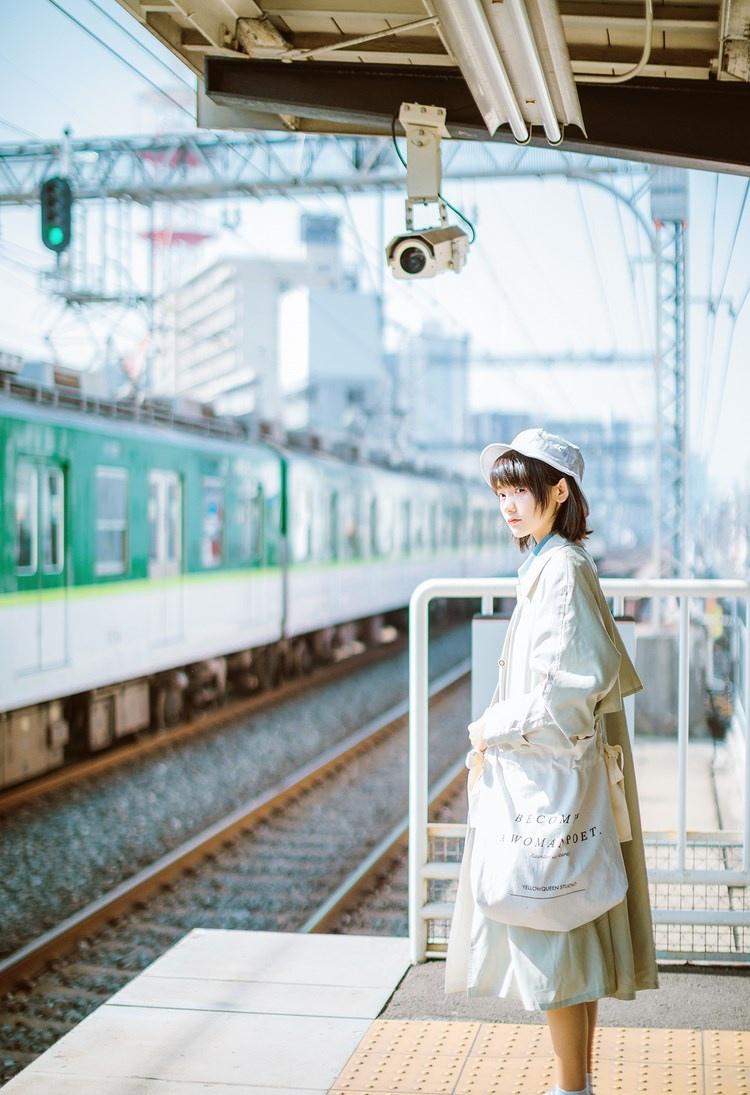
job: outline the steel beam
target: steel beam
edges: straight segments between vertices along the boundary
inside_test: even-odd
[[[363,135],[386,135],[402,101],[436,103],[447,108],[447,124],[452,136],[462,139],[488,141],[487,131],[460,72],[446,68],[340,63],[330,62],[288,66],[273,62],[239,60],[217,56],[205,58],[205,92],[210,100],[225,106],[242,106],[278,120],[278,129],[314,127],[318,132],[335,132],[343,126],[355,127]],[[744,131],[750,107],[750,85],[738,82],[638,78],[620,85],[581,84],[578,89],[588,133],[588,140],[576,129],[566,131],[564,149],[644,160],[657,163],[747,174],[750,170],[750,146],[737,136]],[[492,140],[513,143],[508,127],[501,127]],[[531,140],[540,147],[548,147],[541,132]]]

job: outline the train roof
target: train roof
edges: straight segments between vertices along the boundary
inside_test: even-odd
[[[210,406],[179,398],[147,397],[105,398],[85,392],[73,378],[77,375],[66,369],[55,369],[56,384],[44,384],[0,370],[0,413],[18,418],[54,421],[62,426],[81,427],[83,419],[96,420],[96,426],[152,439],[157,428],[161,439],[173,444],[185,443],[187,437],[223,449],[228,444],[243,444],[288,460],[305,458],[340,467],[342,463],[360,468],[434,479],[464,487],[472,485],[465,477],[434,466],[419,466],[413,460],[393,458],[383,446],[366,447],[354,439],[327,438],[313,430],[288,431],[254,416],[228,416],[216,414]]]

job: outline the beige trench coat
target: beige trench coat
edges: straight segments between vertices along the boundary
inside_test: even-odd
[[[530,553],[518,570],[517,603],[508,626],[499,664],[499,699],[481,715],[488,748],[510,749],[523,738],[555,748],[570,747],[578,737],[594,734],[594,722],[601,717],[607,742],[622,746],[624,782],[632,839],[621,843],[628,879],[626,899],[593,921],[566,932],[543,931],[503,924],[484,917],[475,906],[468,880],[474,833],[469,820],[446,958],[445,993],[464,991],[470,996],[498,996],[520,1001],[526,1010],[544,1010],[608,996],[631,1000],[637,990],[659,987],[635,773],[622,698],[643,688],[601,591],[594,561],[583,546],[554,533],[535,555]]]

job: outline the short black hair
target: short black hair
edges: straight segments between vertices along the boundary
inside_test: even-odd
[[[587,528],[586,519],[590,511],[586,498],[578,484],[572,477],[541,460],[521,453],[510,448],[495,460],[489,474],[492,491],[497,494],[506,486],[529,488],[539,508],[545,509],[549,503],[554,486],[564,477],[569,489],[568,499],[560,505],[553,522],[552,531],[573,542],[581,542],[594,531]],[[519,549],[523,552],[535,546],[531,534],[518,538]]]

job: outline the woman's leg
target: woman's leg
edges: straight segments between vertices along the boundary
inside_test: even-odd
[[[588,1046],[588,1002],[546,1010],[555,1057],[555,1083],[567,1091],[580,1091],[586,1088],[586,1069]]]
[[[592,1063],[593,1047],[597,1017],[598,1000],[586,1001],[586,1005],[588,1016],[588,1033],[587,1056],[587,1073],[592,1074]]]

